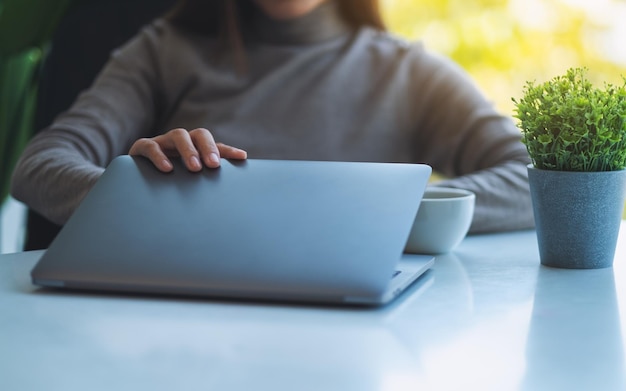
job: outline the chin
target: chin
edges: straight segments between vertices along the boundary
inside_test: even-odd
[[[286,20],[299,18],[309,13],[327,0],[254,0],[264,12],[270,17],[277,20]]]

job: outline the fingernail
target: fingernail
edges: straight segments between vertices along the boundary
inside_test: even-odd
[[[215,164],[220,164],[220,160],[217,154],[213,153],[211,153],[209,157],[210,162],[211,162]]]
[[[165,159],[161,162],[162,167],[166,170],[171,170],[173,167],[170,161]]]
[[[191,167],[197,169],[202,167],[198,157],[194,156],[193,156],[189,158],[189,163]]]

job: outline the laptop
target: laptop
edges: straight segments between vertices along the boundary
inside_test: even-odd
[[[200,296],[219,299],[268,300],[338,304],[379,305],[389,302],[432,266],[433,256],[404,254],[404,248],[432,169],[424,164],[266,160],[222,161],[221,167],[194,173],[187,171],[179,160],[174,161],[174,171],[161,173],[146,158],[123,155],[113,160],[30,273],[33,283],[45,287],[151,294]]]

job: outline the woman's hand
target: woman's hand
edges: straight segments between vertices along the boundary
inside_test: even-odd
[[[247,159],[246,151],[220,143],[216,143],[212,135],[207,129],[199,128],[189,131],[182,128],[176,128],[166,133],[152,138],[143,138],[136,141],[129,150],[129,155],[147,157],[161,172],[169,172],[174,168],[168,157],[181,157],[188,170],[195,172],[200,171],[204,165],[212,168],[219,167],[221,157],[229,159]]]

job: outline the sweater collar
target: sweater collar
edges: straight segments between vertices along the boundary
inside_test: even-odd
[[[258,12],[247,28],[244,25],[246,40],[254,42],[282,45],[292,45],[317,43],[329,40],[344,35],[350,31],[350,27],[346,21],[341,17],[338,5],[335,0],[329,0],[307,14],[299,18],[284,21],[272,19],[262,12]]]

